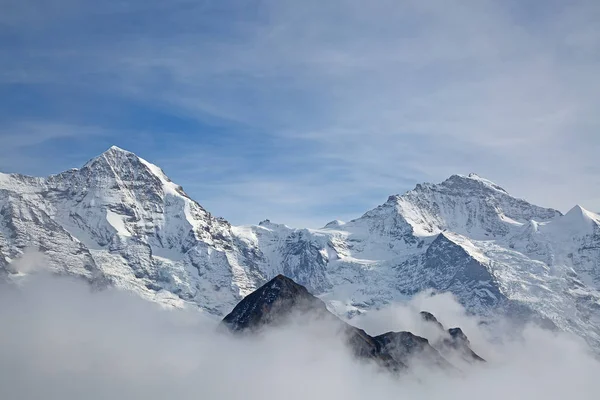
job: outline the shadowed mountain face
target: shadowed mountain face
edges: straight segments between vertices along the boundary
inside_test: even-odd
[[[447,331],[450,335],[450,338],[444,339],[444,345],[460,351],[465,358],[476,361],[485,361],[481,357],[476,354],[470,347],[470,343],[467,337],[460,328],[452,328]]]
[[[282,325],[292,318],[319,320],[328,323],[333,323],[339,333],[346,341],[353,353],[360,358],[373,360],[379,364],[395,370],[406,368],[404,364],[380,352],[381,344],[364,331],[345,323],[328,311],[324,302],[309,293],[305,287],[280,274],[245,298],[223,319],[223,323],[233,332],[256,332],[269,327]]]
[[[444,330],[443,326],[437,319],[434,315],[426,311],[422,311],[421,310],[420,315],[423,321],[430,322],[436,325],[439,329]]]
[[[474,352],[471,348],[470,342],[460,327],[452,328],[445,330],[444,326],[440,323],[434,315],[423,310],[420,314],[423,321],[433,324],[437,329],[439,334],[438,338],[433,344],[434,347],[439,350],[441,354],[448,356],[458,356],[467,362],[485,362],[485,360]]]
[[[401,362],[406,365],[410,365],[413,358],[416,357],[429,365],[450,370],[454,367],[433,347],[429,343],[428,339],[415,335],[409,332],[389,332],[373,338],[381,345],[381,353],[388,355],[395,360]]]
[[[266,325],[274,325],[284,323],[292,311],[300,313],[310,312],[312,316],[327,317],[329,313],[325,305],[321,300],[310,294],[305,287],[297,284],[292,280],[282,275],[279,275],[249,295],[236,306],[233,311],[224,318],[223,322],[234,331],[256,330]]]
[[[328,311],[324,302],[309,293],[305,287],[282,275],[279,275],[243,299],[221,322],[234,333],[254,333],[270,327],[283,325],[287,322],[309,320],[319,320],[332,324],[355,356],[360,359],[374,361],[380,366],[395,372],[407,369],[416,358],[433,366],[450,370],[455,369],[440,353],[436,348],[432,347],[427,339],[408,332],[390,332],[373,337],[362,330],[344,322]],[[448,345],[455,343],[452,338],[456,337],[457,346],[464,344],[469,350],[468,341],[460,329],[456,328],[450,331]],[[428,321],[436,321],[442,330],[443,328],[431,313],[421,313],[429,315]]]

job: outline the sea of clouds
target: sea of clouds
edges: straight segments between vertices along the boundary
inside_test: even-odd
[[[468,315],[451,295],[423,293],[408,302],[356,318],[350,321],[373,335],[392,330],[410,330],[417,334],[431,335],[430,326],[419,320],[418,311],[424,309],[433,312],[446,327],[460,326],[468,336],[475,351],[489,361],[483,365],[461,366],[461,374],[448,374],[438,370],[421,368],[399,378],[353,359],[333,330],[314,325],[291,325],[270,330],[256,337],[236,338],[217,330],[218,319],[196,311],[165,309],[119,290],[95,290],[83,281],[37,272],[11,283],[0,283],[0,399],[50,400],[109,399],[287,399],[420,399],[443,398],[450,400],[489,399],[600,399],[600,363],[581,340],[568,334],[548,331],[535,326],[516,328],[512,324],[481,325],[477,319]]]

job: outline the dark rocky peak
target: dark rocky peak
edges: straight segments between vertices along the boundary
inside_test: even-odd
[[[465,359],[483,361],[470,347],[470,341],[460,328],[453,328],[446,331],[434,315],[426,311],[420,313],[421,318],[426,322],[435,324],[440,330],[435,342],[430,344],[429,340],[409,332],[390,332],[374,337],[362,330],[344,322],[328,311],[324,302],[311,294],[306,288],[281,273],[242,300],[223,320],[223,325],[233,332],[239,333],[248,332],[256,332],[269,327],[282,325],[292,318],[300,319],[304,318],[317,319],[330,323],[343,338],[354,355],[359,358],[373,361],[389,370],[400,371],[408,366],[413,358],[423,361],[444,369],[452,367],[441,354],[458,353]]]
[[[429,343],[428,339],[415,335],[410,332],[390,332],[374,337],[375,341],[380,344],[381,348],[380,353],[389,355],[393,359],[405,365],[410,366],[413,360],[417,360],[428,364],[433,365],[446,369],[453,369],[452,365],[433,347]]]
[[[439,327],[442,331],[444,329],[443,325],[439,322],[435,316],[429,312],[425,311],[421,311],[420,314],[421,319],[424,321],[432,323]]]
[[[233,331],[257,330],[266,325],[281,324],[294,312],[309,312],[322,314],[327,312],[326,306],[321,300],[310,294],[305,287],[280,274],[246,297],[223,319],[223,323]]]
[[[448,344],[455,348],[464,347],[470,347],[470,342],[468,338],[464,333],[461,328],[457,327],[455,328],[451,328],[447,330],[449,336],[444,339],[446,344]]]
[[[456,327],[458,328],[449,328],[448,332],[453,340],[459,341],[466,342],[464,343],[470,344],[470,343],[467,337],[462,330],[463,329]]]
[[[439,350],[442,354],[446,355],[450,352],[458,352],[463,359],[467,361],[486,361],[471,349],[471,344],[464,332],[458,327],[445,330],[444,326],[440,323],[434,315],[426,311],[421,311],[420,315],[423,321],[435,324],[443,334],[437,341],[433,343],[433,347]]]
[[[489,271],[485,265],[472,256],[461,246],[445,233],[440,233],[428,248],[425,254],[425,268],[427,269],[430,279],[430,286],[436,290],[445,291],[451,290],[456,285],[469,285],[472,287],[485,287],[487,291],[486,296],[481,298],[485,305],[489,307],[494,306],[505,297],[499,290],[495,284],[495,278]]]
[[[318,318],[332,324],[344,339],[351,350],[357,358],[374,360],[379,364],[391,368],[402,368],[401,364],[396,363],[391,359],[383,357],[379,354],[380,347],[376,341],[364,331],[345,323],[328,311],[324,302],[309,293],[305,287],[280,274],[246,297],[221,322],[233,333],[256,332],[268,327],[277,326],[289,321],[292,316],[299,318]]]
[[[360,359],[373,361],[378,365],[388,370],[396,372],[403,370],[409,366],[412,359],[417,358],[432,365],[446,369],[454,369],[435,348],[430,345],[427,339],[415,335],[409,332],[390,332],[374,337],[362,330],[344,322],[329,312],[326,307],[324,302],[310,294],[305,287],[282,275],[278,275],[241,301],[223,320],[223,325],[233,332],[256,332],[268,326],[279,325],[287,321],[292,317],[301,318],[305,316],[314,317],[332,324],[336,328],[336,332],[343,338],[353,354]],[[433,315],[427,313],[434,319]]]
[[[471,346],[470,342],[467,337],[464,333],[461,328],[456,327],[448,329],[449,337],[443,338],[443,345],[449,348],[456,350],[465,360],[470,361],[474,361],[485,362],[485,360],[473,351],[470,346]]]

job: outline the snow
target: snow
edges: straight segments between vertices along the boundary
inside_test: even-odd
[[[505,194],[509,194],[505,190],[495,183],[487,179],[483,178],[478,175],[474,173],[470,173],[467,177],[464,177],[472,180],[477,181],[483,184],[487,187],[489,188]]]
[[[238,238],[246,243],[255,243],[258,239],[255,231],[255,227],[250,225],[232,227],[232,231]]]
[[[174,248],[168,248],[153,246],[152,249],[152,256],[157,259],[163,262],[170,262],[179,261],[183,260],[185,256],[180,249]]]
[[[560,224],[563,229],[568,229],[572,232],[577,232],[579,231],[592,229],[600,223],[600,216],[590,211],[589,211],[578,205],[576,205],[566,214],[560,219]]]
[[[534,220],[530,220],[528,226],[531,227],[532,231],[534,232],[538,232],[540,224]]]
[[[155,176],[159,178],[163,185],[163,188],[166,194],[173,196],[177,196],[180,197],[181,195],[179,192],[178,186],[172,182],[170,180],[159,167],[139,157],[139,161],[145,165]]]
[[[522,222],[520,222],[513,219],[503,214],[501,214],[500,217],[502,220],[510,224],[517,226],[521,226],[526,225]]]
[[[399,211],[402,216],[411,226],[413,230],[413,234],[418,237],[425,237],[439,234],[442,230],[442,227],[437,226],[436,222],[432,223],[435,219],[425,214],[420,207],[404,198],[399,198],[397,202]]]
[[[116,231],[120,235],[130,237],[131,233],[127,229],[126,224],[124,221],[122,216],[110,210],[106,210],[106,219],[109,223]]]
[[[464,250],[471,256],[478,261],[482,263],[488,263],[490,260],[486,257],[484,252],[475,245],[474,242],[463,236],[455,234],[449,232],[445,232],[443,235],[450,240],[458,245]]]
[[[334,229],[342,227],[344,224],[345,226],[345,222],[340,220],[334,220],[326,224],[324,228]]]
[[[88,162],[86,170],[73,170],[44,179],[0,174],[0,201],[7,212],[0,216],[0,247],[8,260],[18,258],[21,243],[37,237],[36,246],[49,249],[46,254],[53,269],[93,279],[96,275],[107,277],[114,285],[149,300],[173,307],[195,306],[217,316],[229,312],[240,299],[274,276],[283,272],[322,298],[335,313],[349,318],[406,298],[423,289],[450,290],[470,311],[484,315],[493,307],[514,301],[554,321],[561,329],[570,330],[600,344],[600,327],[589,325],[590,315],[598,315],[600,276],[599,216],[578,206],[562,217],[558,211],[536,206],[511,196],[493,182],[475,175],[453,176],[439,184],[423,184],[405,194],[392,196],[382,205],[349,222],[333,221],[321,229],[297,229],[267,221],[252,226],[234,226],[214,218],[188,196],[157,166],[117,147]],[[435,242],[441,233],[448,241]]]

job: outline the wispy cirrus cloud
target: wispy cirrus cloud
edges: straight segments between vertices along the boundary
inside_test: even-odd
[[[564,210],[579,202],[591,209],[600,209],[600,172],[595,159],[600,145],[598,109],[600,82],[596,77],[600,59],[599,6],[595,1],[556,2],[468,1],[450,6],[445,1],[336,0],[331,2],[255,1],[231,0],[223,2],[131,2],[120,4],[63,1],[61,8],[32,0],[16,2],[1,19],[9,61],[0,69],[1,93],[19,96],[6,121],[26,121],[40,117],[56,124],[93,125],[114,133],[114,141],[159,164],[208,209],[237,223],[249,223],[268,217],[295,224],[321,225],[331,219],[360,214],[392,193],[405,191],[421,180],[438,181],[453,173],[477,172],[494,180],[516,195]],[[91,148],[101,152],[107,141],[100,140]],[[144,140],[135,140],[135,132],[142,132]],[[22,111],[33,103],[32,112]]]
[[[113,133],[95,126],[73,125],[51,122],[24,121],[19,123],[5,125],[0,128],[0,139],[2,144],[0,148],[0,170],[4,172],[36,171],[49,173],[58,172],[48,168],[47,159],[38,153],[41,148],[42,153],[58,143],[72,142],[79,140],[83,137],[88,139],[106,137]],[[63,165],[66,169],[68,160],[78,160],[78,155],[65,153],[62,156],[64,161]]]

